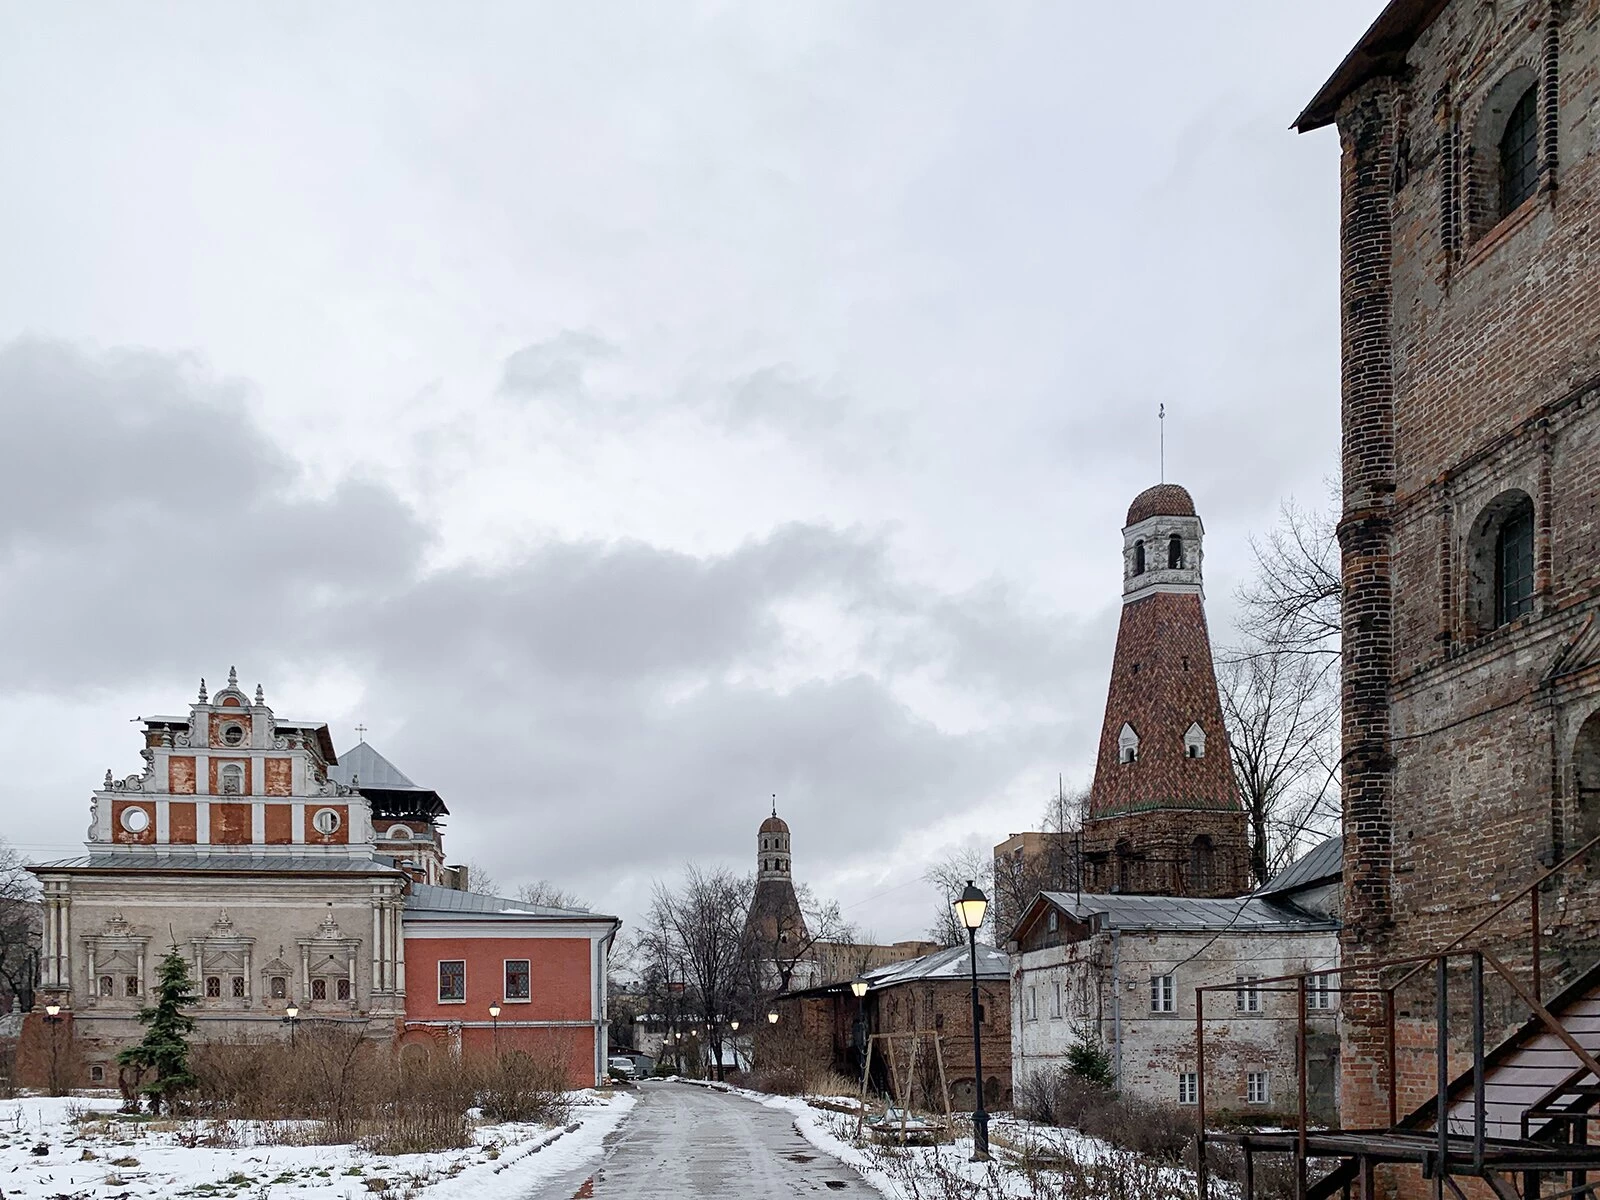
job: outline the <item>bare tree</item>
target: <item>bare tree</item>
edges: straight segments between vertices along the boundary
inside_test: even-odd
[[[1341,616],[1341,579],[1340,552],[1336,536],[1337,502],[1326,510],[1310,510],[1299,506],[1291,499],[1281,504],[1278,524],[1263,538],[1250,539],[1255,563],[1251,579],[1239,589],[1241,631],[1257,652],[1301,655],[1323,660],[1337,660],[1340,652]]]
[[[0,840],[0,1000],[4,1006],[0,1011],[9,1011],[14,1001],[25,1011],[32,1008],[37,965],[37,949],[41,932],[41,909],[36,879],[26,870],[22,855]]]
[[[791,990],[798,978],[808,974],[802,968],[816,960],[818,943],[852,943],[855,939],[854,929],[843,918],[837,901],[819,902],[808,885],[802,883],[794,890],[794,904],[780,903],[767,912],[752,912],[747,923],[746,953],[752,987],[758,992],[780,994]],[[760,904],[760,892],[757,888],[755,903]]]
[[[743,990],[747,986],[745,920],[751,899],[752,880],[735,876],[726,869],[706,870],[692,863],[686,866],[682,882],[675,890],[658,881],[636,945],[647,965],[644,974],[649,987],[663,987],[669,995],[686,997],[692,1006],[685,1015],[704,1023],[707,1041],[720,1079],[723,1074],[724,1023],[718,1018],[728,1013],[742,1011]]]
[[[518,889],[516,897],[519,902],[532,906],[573,909],[589,911],[589,907],[573,893],[564,890],[547,880],[541,879],[532,883],[524,884]]]
[[[1338,726],[1338,676],[1341,624],[1341,575],[1334,513],[1303,509],[1290,500],[1282,505],[1277,526],[1263,539],[1251,539],[1256,569],[1238,594],[1245,645],[1221,654],[1221,695],[1235,772],[1250,824],[1251,872],[1259,885],[1296,853],[1303,834],[1329,832],[1337,822]]]
[[[977,848],[968,848],[956,852],[929,867],[924,875],[925,881],[934,886],[940,896],[938,909],[928,932],[929,939],[946,946],[966,944],[967,933],[952,906],[969,881],[974,882],[988,894],[992,894],[994,887],[992,856]],[[994,906],[991,902],[977,937],[992,944],[994,934]]]
[[[1337,755],[1338,708],[1324,665],[1297,653],[1245,654],[1223,663],[1221,697],[1229,734],[1233,765],[1249,824],[1251,870],[1257,884],[1263,883],[1294,854],[1303,832],[1324,829],[1337,814],[1336,803],[1328,800],[1331,765]]]
[[[995,858],[992,864],[995,925],[994,936],[1004,941],[1011,927],[1039,892],[1048,890],[1071,891],[1079,886],[1082,826],[1087,813],[1089,794],[1088,788],[1068,790],[1060,784],[1047,802],[1039,824],[1040,844],[1037,848],[1023,847],[1021,853]]]

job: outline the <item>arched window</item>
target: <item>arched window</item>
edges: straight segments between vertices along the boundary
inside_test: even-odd
[[[1531,611],[1533,594],[1534,529],[1532,507],[1530,503],[1518,507],[1501,525],[1496,540],[1496,625],[1505,624]]]
[[[1134,556],[1133,575],[1142,575],[1146,570],[1145,551],[1145,543],[1140,539],[1134,543]]]
[[[1197,722],[1193,722],[1184,735],[1186,757],[1192,759],[1203,758],[1205,754],[1205,733]]]
[[[1193,840],[1190,849],[1190,892],[1198,893],[1210,890],[1213,884],[1215,857],[1214,845],[1210,836],[1200,835]]]
[[[1513,488],[1490,500],[1469,529],[1468,543],[1467,634],[1471,636],[1502,626],[1532,611],[1534,592],[1535,510],[1528,492]]]
[[[220,769],[219,776],[222,795],[239,795],[243,793],[243,770],[241,766],[234,764],[225,765]]]
[[[1537,86],[1530,86],[1522,94],[1513,107],[1499,142],[1500,202],[1500,216],[1508,215],[1535,193],[1539,178],[1538,158],[1539,132]]]
[[[1168,554],[1168,569],[1181,569],[1184,565],[1182,537],[1175,534],[1169,539]]]
[[[1120,730],[1118,739],[1119,761],[1125,764],[1130,764],[1136,762],[1138,758],[1139,738],[1136,732],[1130,724],[1125,723]]]

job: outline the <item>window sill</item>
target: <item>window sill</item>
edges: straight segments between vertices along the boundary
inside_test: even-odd
[[[464,998],[458,999],[448,999],[440,998],[437,1002],[442,1005],[464,1005],[468,1002]]]
[[[1549,197],[1553,199],[1553,193],[1541,187],[1472,243],[1461,263],[1461,270],[1469,270],[1484,258],[1491,255],[1494,249],[1532,221],[1547,206],[1540,202]]]

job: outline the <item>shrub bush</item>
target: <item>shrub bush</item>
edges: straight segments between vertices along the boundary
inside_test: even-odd
[[[1025,1118],[1047,1124],[1074,1128],[1118,1147],[1163,1160],[1176,1161],[1182,1157],[1193,1138],[1194,1118],[1181,1108],[1116,1093],[1109,1088],[1091,1082],[1067,1069],[1034,1072],[1024,1078],[1016,1091],[1016,1111]]]

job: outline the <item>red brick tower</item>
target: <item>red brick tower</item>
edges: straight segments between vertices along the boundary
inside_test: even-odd
[[[1250,890],[1245,816],[1232,771],[1204,611],[1201,567],[1203,528],[1186,489],[1166,482],[1141,493],[1130,506],[1125,527],[1123,606],[1095,775],[1083,837],[1085,889],[1093,891],[1207,897],[1235,896]]]

